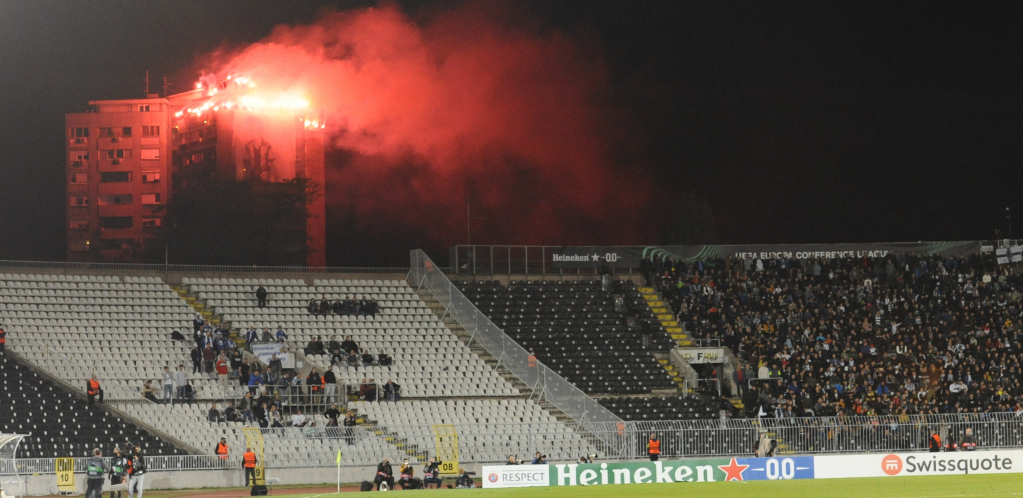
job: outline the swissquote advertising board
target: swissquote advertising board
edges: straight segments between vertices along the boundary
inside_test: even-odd
[[[866,454],[811,456],[782,456],[770,458],[722,458],[671,460],[652,462],[601,462],[589,464],[567,464],[504,466],[482,466],[481,475],[483,486],[492,488],[554,486],[578,486],[653,483],[667,483],[841,478],[1004,473],[1023,473],[1023,450],[926,453]]]

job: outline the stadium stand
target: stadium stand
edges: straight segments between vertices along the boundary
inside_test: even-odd
[[[338,383],[353,386],[365,379],[372,379],[382,385],[389,377],[402,386],[403,397],[472,396],[516,396],[519,392],[488,367],[451,333],[438,318],[404,281],[388,280],[314,280],[312,287],[301,281],[290,281],[286,284],[273,283],[267,286],[270,296],[267,308],[257,308],[253,289],[259,282],[252,279],[184,279],[183,284],[212,307],[240,333],[252,326],[257,329],[283,327],[288,334],[288,345],[294,350],[301,350],[315,337],[322,336],[325,342],[335,336],[339,342],[349,335],[358,344],[360,352],[368,348],[375,356],[381,349],[394,359],[392,366],[364,365],[337,369]],[[305,307],[310,299],[334,301],[345,298],[377,300],[379,312],[375,315],[310,314]],[[322,373],[331,363],[329,354],[306,355],[306,359]]]
[[[655,397],[628,397],[606,398],[599,400],[602,405],[626,421],[667,420],[689,420],[710,419],[719,418],[719,411],[712,403],[699,396],[686,397],[676,396]]]
[[[475,282],[459,281],[458,286],[465,296],[512,338],[563,377],[587,393],[633,394],[650,393],[654,390],[672,390],[676,388],[669,376],[652,355],[653,351],[669,351],[674,344],[647,306],[632,281],[616,281],[611,291],[601,291],[601,281],[591,280],[552,281],[512,281],[506,287],[495,281]],[[623,301],[616,306],[614,295],[623,295]],[[630,328],[628,316],[635,316],[637,320]]]
[[[100,407],[88,405],[86,401],[21,364],[10,355],[0,355],[0,406],[6,407],[4,419],[0,424],[0,432],[29,434],[19,448],[18,457],[23,458],[52,458],[73,455],[86,455],[95,447],[109,448],[129,442],[136,443],[149,455],[173,455],[185,453],[167,442],[137,427],[132,423],[112,414]]]
[[[655,262],[654,282],[671,304],[680,321],[696,338],[719,338],[744,361],[743,370],[748,378],[772,379],[765,386],[742,393],[746,414],[780,417],[803,416],[987,412],[1016,410],[1023,391],[1020,381],[1020,320],[1023,267],[1019,263],[999,265],[990,257],[946,258],[940,256],[890,255],[884,258],[813,260],[719,260],[696,264],[673,260]]]

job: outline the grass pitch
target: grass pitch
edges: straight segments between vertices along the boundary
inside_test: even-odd
[[[488,498],[556,498],[620,497],[633,498],[672,496],[719,498],[788,498],[811,497],[846,498],[862,497],[879,498],[909,498],[1004,497],[1023,496],[1023,474],[999,474],[992,475],[915,476],[911,477],[769,481],[582,486],[556,488],[544,487],[510,489],[440,490],[408,491],[408,493],[426,494],[440,498],[471,495],[484,495]],[[283,495],[274,493],[276,498],[344,498],[345,493]]]

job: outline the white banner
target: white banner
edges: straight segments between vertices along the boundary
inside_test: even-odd
[[[725,357],[723,348],[683,348],[678,350],[684,359],[690,364],[724,363]]]
[[[295,368],[295,356],[289,351],[283,351],[287,348],[285,343],[278,343],[252,343],[251,346],[252,353],[264,364],[268,364],[274,354],[281,360],[282,368],[286,368],[291,369]]]
[[[484,488],[502,488],[548,486],[550,482],[549,474],[550,470],[550,465],[506,465],[502,466],[482,466],[482,483]]]
[[[970,474],[1013,473],[1023,472],[1023,450],[982,450],[984,451],[959,452],[876,454],[852,455],[822,455],[814,457],[815,478],[840,478]]]

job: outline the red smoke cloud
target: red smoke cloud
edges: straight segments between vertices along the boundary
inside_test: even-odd
[[[487,219],[474,222],[474,243],[529,244],[641,243],[653,228],[642,222],[650,191],[645,180],[617,170],[610,160],[613,128],[600,101],[607,96],[607,75],[590,42],[563,32],[505,21],[501,11],[488,6],[468,6],[416,22],[393,6],[329,13],[310,26],[280,26],[266,39],[231,55],[216,71],[219,75],[245,74],[262,88],[304,95],[325,114],[328,134],[340,153],[332,154],[334,164],[328,164],[328,221],[342,225],[347,234],[437,248],[465,242],[465,203],[469,191],[474,199],[474,213]]]

